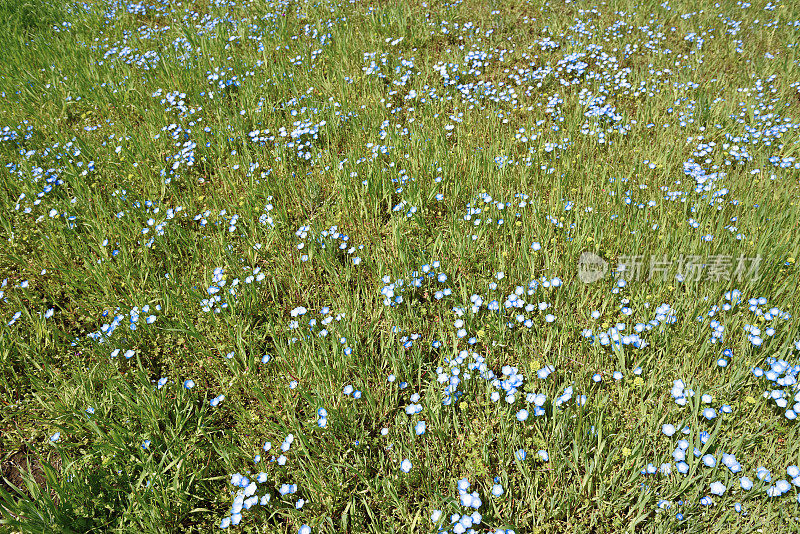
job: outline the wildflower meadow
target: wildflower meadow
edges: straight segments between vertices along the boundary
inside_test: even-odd
[[[800,271],[800,3],[788,0],[407,0],[0,0],[0,531],[12,533],[162,532],[519,534],[649,532],[800,532]]]

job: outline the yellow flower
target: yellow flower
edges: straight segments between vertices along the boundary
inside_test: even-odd
[[[631,448],[625,447],[622,450],[622,455],[627,458],[627,457],[631,456],[632,452]]]

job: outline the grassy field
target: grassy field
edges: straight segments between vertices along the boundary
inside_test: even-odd
[[[796,316],[800,295],[800,4],[788,0],[696,2],[462,0],[332,2],[225,0],[53,3],[42,0],[0,0],[0,468],[0,532],[92,532],[413,533],[793,532],[800,530],[800,446],[796,418],[800,410],[800,330]]]

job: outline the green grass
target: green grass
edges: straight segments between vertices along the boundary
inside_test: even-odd
[[[230,475],[267,473],[256,495],[271,494],[270,502],[242,511],[241,532],[293,532],[306,524],[315,532],[453,532],[449,516],[464,513],[456,483],[465,476],[483,501],[477,532],[785,532],[798,530],[796,489],[772,498],[755,470],[765,465],[776,483],[800,455],[797,425],[761,394],[778,387],[751,372],[771,357],[798,364],[798,319],[762,316],[772,308],[797,315],[800,206],[795,159],[800,159],[799,7],[791,2],[717,2],[605,2],[274,2],[53,3],[0,0],[0,225],[0,320],[0,529],[16,532],[210,532],[230,515],[236,491]],[[474,351],[497,376],[507,364],[525,377],[512,407],[475,371],[459,385],[460,400],[446,404],[436,368],[447,373],[461,350],[471,354],[458,366],[463,377]],[[761,258],[757,275],[677,280],[679,258],[721,265],[730,276],[741,258]],[[613,270],[632,256],[671,260],[665,279],[642,276],[619,289]],[[670,311],[641,336],[648,346],[599,343],[599,334],[618,324],[647,324],[663,302]],[[578,259],[587,250],[608,261],[608,273],[594,284],[580,281]],[[704,192],[684,169],[691,158],[707,173],[724,172]],[[688,475],[679,475],[671,454],[688,426]],[[223,308],[205,302],[217,268],[224,271]],[[710,421],[702,417],[704,392],[733,410]],[[669,393],[679,378],[697,393],[682,408]],[[482,87],[445,85],[437,66],[456,63],[460,82]],[[423,264],[448,277],[411,286]],[[727,487],[711,507],[699,504],[715,480]],[[591,95],[603,98],[611,116],[589,117]],[[383,290],[400,278],[402,301],[386,305]],[[544,416],[534,416],[526,393],[545,393]],[[639,474],[647,464],[671,463],[672,475]],[[518,286],[529,310],[503,307]],[[735,454],[743,472],[735,474],[721,464],[723,453]],[[556,278],[564,283],[528,293],[529,282]],[[491,53],[484,64],[465,64],[469,50]],[[756,348],[743,328],[759,326],[764,343]],[[724,325],[723,341],[710,343],[712,319]],[[278,447],[290,433],[295,436],[282,467]],[[749,310],[748,298],[767,298],[760,317]],[[692,452],[716,456],[717,467],[707,469]],[[742,292],[739,305],[721,310],[731,290]],[[724,348],[734,351],[725,369],[716,364]],[[119,325],[107,336],[97,334],[119,314]],[[742,474],[756,481],[750,492],[739,489]],[[470,312],[474,293],[484,299],[480,313]],[[348,384],[363,394],[359,400],[342,394]],[[569,385],[574,396],[562,405],[556,401]],[[417,393],[422,413],[406,414]],[[297,494],[280,495],[283,484],[297,484]],[[327,410],[327,427],[317,426],[319,408]],[[667,422],[679,429],[671,439],[661,432]],[[194,159],[172,166],[182,149]],[[546,364],[555,368],[545,380],[536,375]],[[428,430],[418,437],[413,426],[423,419]],[[532,414],[524,423],[515,416],[525,406]],[[128,327],[134,307],[139,316],[135,331]],[[496,476],[505,493],[491,496]],[[315,132],[280,136],[308,126]]]

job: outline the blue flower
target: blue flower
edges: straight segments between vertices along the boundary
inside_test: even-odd
[[[764,482],[771,482],[771,473],[765,467],[761,466],[760,465],[757,469],[756,475],[758,479]]]
[[[401,462],[400,467],[401,471],[405,472],[403,473],[409,473],[412,468],[412,464],[410,460],[409,459],[405,459]]]
[[[778,494],[781,495],[789,491],[791,487],[791,484],[786,480],[782,479],[778,481],[777,481],[775,485],[776,490],[780,493]]]
[[[425,433],[426,429],[426,422],[424,421],[420,421],[418,422],[417,422],[414,428],[416,435],[422,435]]]
[[[188,390],[193,388],[195,386],[195,382],[193,380],[189,379],[188,379],[184,381],[183,386],[184,388]]]
[[[727,454],[723,453],[722,458],[722,463],[733,473],[737,473],[741,471],[741,464],[736,460],[735,455],[731,454]]]

